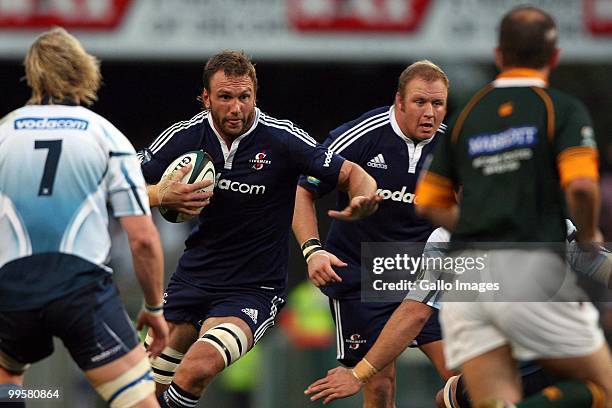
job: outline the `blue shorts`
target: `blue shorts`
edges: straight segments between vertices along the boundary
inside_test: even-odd
[[[60,338],[81,370],[88,370],[107,364],[121,357],[136,347],[139,343],[136,332],[122,305],[116,286],[112,283],[112,279],[109,275],[102,280],[86,286],[48,304],[42,308],[26,311],[0,312],[0,350],[15,360],[24,364],[36,362],[52,354],[54,347],[52,338],[55,336]]]
[[[199,332],[205,319],[213,317],[224,317],[228,316],[237,317],[247,323],[253,334],[254,344],[258,342],[268,328],[274,325],[277,314],[284,305],[285,301],[284,293],[280,291],[249,287],[238,287],[219,289],[206,289],[194,286],[173,275],[164,294],[164,315],[167,321],[174,322],[191,322]]]
[[[336,326],[337,359],[342,364],[348,367],[353,367],[365,356],[377,339],[386,323],[400,303],[394,302],[390,303],[384,302],[363,302],[359,299],[330,299],[330,306]],[[442,339],[441,329],[438,320],[438,310],[433,308],[434,312],[426,323],[421,331],[413,341],[410,347],[416,347]]]

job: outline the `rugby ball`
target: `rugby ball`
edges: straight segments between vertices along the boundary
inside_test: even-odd
[[[181,181],[183,183],[190,184],[204,180],[210,180],[214,183],[198,191],[208,192],[213,191],[216,174],[213,161],[209,154],[201,150],[193,150],[185,153],[173,161],[163,173],[162,177],[166,176],[174,171],[191,164],[192,166],[191,170],[185,175]],[[164,219],[173,223],[178,223],[186,221],[194,217],[182,214],[160,205],[159,210]]]

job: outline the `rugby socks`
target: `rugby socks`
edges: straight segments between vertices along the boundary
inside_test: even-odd
[[[16,384],[10,383],[0,384],[0,407],[5,408],[26,408],[25,401],[22,395],[23,389],[22,387]]]
[[[198,402],[199,397],[189,393],[181,388],[176,384],[172,382],[167,390],[157,398],[161,408],[195,408]]]
[[[592,383],[575,380],[561,382],[547,388],[517,404],[517,408],[594,408],[605,408],[606,401],[605,392],[602,388]]]

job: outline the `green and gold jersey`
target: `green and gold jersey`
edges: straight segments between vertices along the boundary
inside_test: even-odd
[[[558,242],[565,238],[566,232],[563,188],[574,179],[582,177],[597,179],[597,151],[589,114],[581,102],[555,89],[546,88],[546,82],[533,70],[517,69],[505,73],[477,93],[451,123],[449,135],[438,142],[431,165],[422,178],[417,191],[420,203],[425,206],[448,207],[454,204],[453,188],[463,184],[460,218],[451,241],[510,242]]]

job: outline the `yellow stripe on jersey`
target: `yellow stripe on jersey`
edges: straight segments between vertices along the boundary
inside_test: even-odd
[[[417,186],[416,193],[418,201],[418,205],[439,208],[449,208],[456,204],[453,186],[453,184],[451,180],[430,171],[425,171],[422,176]]]
[[[543,101],[545,105],[547,113],[547,134],[549,142],[553,141],[555,130],[555,115],[554,106],[552,100],[548,94],[542,89],[537,87],[530,87]]]
[[[471,111],[476,104],[489,92],[495,88],[490,84],[488,84],[474,95],[460,114],[452,130],[451,139],[452,143],[456,143],[459,134],[464,122]]]
[[[563,188],[573,180],[580,178],[586,178],[595,180],[599,180],[598,161],[598,154],[596,149],[590,147],[581,146],[568,148],[561,152],[557,157],[557,162],[560,178],[560,183]]]

